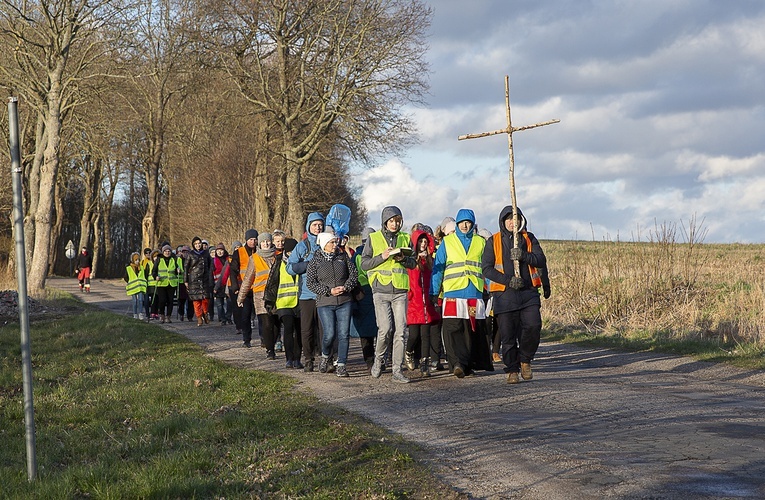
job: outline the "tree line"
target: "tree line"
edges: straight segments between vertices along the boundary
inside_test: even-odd
[[[336,202],[351,206],[356,224],[365,222],[365,210],[347,174],[350,162],[367,163],[382,154],[396,153],[414,142],[416,135],[407,106],[422,104],[428,89],[425,36],[433,12],[418,0],[0,0],[0,87],[19,100],[24,193],[26,257],[30,294],[40,294],[50,273],[66,273],[65,242],[93,249],[97,276],[120,274],[131,251],[165,242],[185,243],[198,233],[230,243],[252,226],[262,229],[280,228],[296,236],[302,235],[306,213],[315,210],[325,211]],[[10,168],[0,172],[0,208],[10,215],[0,223],[0,253],[13,266]]]

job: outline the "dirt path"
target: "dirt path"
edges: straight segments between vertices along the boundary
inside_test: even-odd
[[[295,378],[297,387],[314,392],[319,398],[361,415],[428,448],[427,462],[450,484],[474,498],[573,499],[605,498],[765,498],[765,372],[747,371],[668,355],[624,353],[602,348],[585,349],[556,343],[543,343],[536,359],[534,381],[508,386],[501,371],[459,379],[443,374],[404,385],[392,383],[389,371],[380,379],[370,378],[354,339],[349,361],[350,379],[285,369],[283,357],[267,362],[263,349],[242,349],[232,327],[205,326],[176,321],[164,326],[200,344],[211,356],[249,368],[276,371]],[[92,294],[77,293],[75,280],[52,280],[48,285],[80,295],[85,302],[96,303],[121,315],[129,311],[122,281],[94,280]]]

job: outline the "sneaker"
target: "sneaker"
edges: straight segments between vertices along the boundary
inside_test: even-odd
[[[413,352],[407,351],[405,353],[405,366],[410,370],[415,370],[414,354]]]
[[[346,378],[350,376],[347,370],[346,365],[342,365],[338,364],[337,367],[336,373],[337,377],[342,377]]]
[[[138,319],[142,321],[145,320],[145,317],[143,313],[139,313],[138,318]]]
[[[410,379],[405,376],[402,372],[398,371],[397,371],[393,373],[392,378],[393,381],[399,383],[409,383]]]
[[[272,350],[268,350],[267,353],[267,359],[270,360],[275,360],[275,352]]]
[[[336,371],[337,365],[337,361],[332,361],[332,357],[330,357],[330,362],[328,365],[327,373],[332,373]]]
[[[314,370],[314,362],[311,360],[310,360],[306,362],[303,369],[304,369],[304,372],[313,372]]]
[[[251,344],[250,341],[245,341],[242,345],[242,347],[247,348],[251,348]]]
[[[138,319],[138,314],[133,314],[133,319]]]
[[[168,323],[172,323],[171,317],[169,316],[166,317],[166,322]]]
[[[527,363],[521,362],[520,365],[520,371],[521,377],[525,380],[531,380],[533,377],[533,375],[530,363],[531,362]]]
[[[493,362],[496,363],[501,363],[502,361],[500,354],[495,352],[492,357],[493,357]]]
[[[209,314],[206,313],[202,315],[202,318],[205,324],[209,324],[210,320],[209,318]]]
[[[373,378],[378,378],[381,376],[382,372],[381,363],[379,363],[376,359],[370,371]]]
[[[327,373],[328,369],[328,362],[329,358],[324,356],[322,356],[320,360],[319,369],[320,373]]]
[[[290,369],[294,368],[293,363],[293,361],[289,360],[285,362],[287,363],[286,364],[285,367],[286,369]]]
[[[507,376],[507,383],[510,384],[517,384],[520,382],[518,373],[514,372],[510,372]]]
[[[304,369],[304,367],[302,363],[298,360],[294,360],[296,361],[293,361],[293,368],[296,369]]]
[[[457,378],[464,378],[465,374],[464,370],[460,364],[456,364],[454,368],[453,373]]]
[[[283,350],[283,346],[281,341],[277,341],[275,345],[275,351],[280,352],[284,351]]]

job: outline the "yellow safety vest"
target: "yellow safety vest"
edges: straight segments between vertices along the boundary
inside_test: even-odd
[[[369,286],[369,279],[366,271],[361,268],[361,252],[357,252],[355,255],[355,262],[357,270],[358,276],[358,281],[361,286]]]
[[[179,256],[175,256],[176,263],[177,273],[170,276],[170,283],[172,287],[177,287],[183,279],[184,274],[184,270],[183,259]]]
[[[146,289],[146,280],[144,277],[144,273],[143,269],[139,269],[138,273],[136,273],[132,266],[128,264],[127,269],[128,281],[126,284],[126,295],[131,296],[140,293],[145,293]]]
[[[170,259],[170,267],[168,268],[164,258],[160,257],[158,263],[157,287],[177,286],[177,278],[175,281],[176,285],[172,285],[174,276],[177,276],[176,270],[177,268],[177,263],[174,257]]]
[[[445,293],[465,289],[471,282],[479,291],[483,289],[483,278],[481,266],[481,260],[486,241],[481,237],[474,235],[471,239],[470,246],[466,254],[462,243],[456,234],[452,233],[444,238],[443,242],[446,246],[446,262],[443,281],[443,289]]]
[[[153,273],[154,261],[149,260],[148,265],[149,263],[148,273],[146,277],[147,283],[147,287],[156,287],[157,283],[156,279],[154,278]]]
[[[290,275],[287,271],[286,264],[283,260],[280,264],[279,275],[279,285],[275,304],[277,309],[288,309],[296,307],[298,304],[299,287],[298,282],[299,277]]]
[[[409,290],[409,278],[407,269],[401,263],[397,262],[393,259],[389,258],[378,266],[367,271],[368,279],[372,284],[376,281],[383,285],[388,285],[392,283],[395,288]],[[369,235],[369,239],[375,256],[381,255],[388,247],[388,243],[380,230]],[[398,234],[395,248],[411,247],[410,235],[400,232]]]

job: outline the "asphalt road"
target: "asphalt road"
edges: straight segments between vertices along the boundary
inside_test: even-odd
[[[442,479],[473,498],[570,499],[620,498],[682,499],[731,498],[765,498],[765,373],[702,362],[683,357],[645,353],[627,353],[601,348],[583,348],[555,343],[543,343],[534,362],[534,380],[507,386],[502,370],[459,379],[444,373],[404,385],[391,382],[389,369],[379,380],[369,376],[354,338],[349,361],[350,378],[285,369],[283,356],[267,362],[264,349],[243,349],[232,328],[175,321],[162,326],[186,336],[203,347],[212,356],[247,368],[277,371],[293,377],[297,388],[313,392],[323,400],[361,415],[425,447],[424,459]],[[75,279],[52,279],[48,286],[67,290],[116,313],[128,314],[129,306],[122,281],[94,280],[91,294],[79,294]]]

